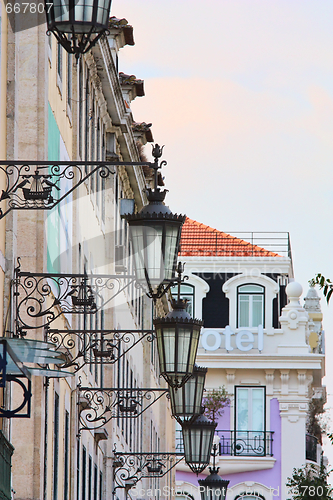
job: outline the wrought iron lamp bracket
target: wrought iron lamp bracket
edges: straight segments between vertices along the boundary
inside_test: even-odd
[[[74,367],[75,373],[88,363],[101,364],[113,364],[117,362],[130,350],[145,338],[148,342],[152,342],[155,338],[154,330],[64,330],[45,328],[45,340],[54,344],[55,351],[61,351],[64,358],[64,363],[60,368],[65,368]]]
[[[57,162],[43,161],[14,161],[0,160],[0,171],[4,177],[6,185],[0,196],[0,203],[8,201],[5,209],[0,208],[0,219],[4,217],[12,210],[50,210],[56,206],[91,176],[95,174],[104,179],[115,174],[114,167],[119,166],[148,166],[154,169],[155,174],[154,183],[157,188],[157,170],[167,163],[165,161],[159,162],[163,149],[157,143],[152,150],[154,162],[109,161],[90,162],[86,161],[61,161]],[[61,179],[72,183],[66,192],[62,193]],[[60,43],[64,46],[64,41],[58,33],[54,33]],[[89,50],[98,40],[97,36],[85,51]],[[57,190],[57,196],[54,195]]]
[[[94,430],[104,426],[108,422],[112,419],[117,418],[137,418],[164,395],[168,393],[168,389],[152,388],[98,388],[82,387],[78,385],[79,428],[78,435],[84,430]]]
[[[94,314],[106,305],[135,281],[134,275],[104,275],[70,274],[34,273],[20,271],[20,264],[15,268],[14,277],[12,281],[12,302],[14,323],[11,334],[15,337],[24,337],[29,330],[47,327],[58,317],[63,313],[74,314]]]
[[[160,478],[164,476],[180,462],[185,456],[181,453],[156,452],[136,453],[125,453],[114,451],[114,482],[115,486],[113,492],[114,495],[116,490],[120,488],[129,489],[134,486],[139,481],[144,478]]]

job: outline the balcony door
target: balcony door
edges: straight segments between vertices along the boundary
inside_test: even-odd
[[[235,402],[235,427],[233,449],[234,455],[241,455],[264,456],[266,448],[265,443],[265,387],[236,387]]]

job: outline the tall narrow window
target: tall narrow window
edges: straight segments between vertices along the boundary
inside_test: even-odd
[[[86,449],[83,445],[82,452],[82,484],[81,488],[82,490],[82,500],[86,500]]]
[[[68,53],[67,56],[67,103],[69,108],[71,108],[72,102],[72,54]]]
[[[97,122],[96,141],[96,160],[100,162],[100,119],[98,116]],[[96,177],[96,203],[99,208],[100,200],[100,177],[99,172],[97,172]]]
[[[93,496],[93,500],[97,500],[98,498],[98,470],[97,465],[94,465],[94,479]]]
[[[265,442],[265,387],[236,387],[235,408],[235,432],[234,455],[264,455],[266,451]]]
[[[65,419],[64,440],[64,500],[68,500],[69,496],[68,494],[69,492],[69,415],[68,411],[65,411]]]
[[[56,500],[58,499],[58,482],[59,460],[59,397],[57,393],[55,393],[54,406],[54,437],[53,464],[53,499]]]
[[[92,500],[92,459],[91,455],[89,455],[88,472],[88,500]]]
[[[79,150],[80,160],[83,160],[83,124],[83,72],[83,68],[82,59],[79,59],[79,73],[78,86],[79,84],[78,93],[79,101],[78,105],[79,113],[79,122],[78,126],[79,138]]]
[[[63,61],[63,51],[62,47],[58,42],[57,47],[57,75],[58,84],[59,86],[59,80],[61,85],[62,80]]]
[[[238,327],[257,327],[260,325],[264,326],[264,287],[252,284],[247,284],[238,287],[237,292],[238,300],[237,298],[238,310]]]
[[[76,465],[77,469],[76,468],[77,474],[76,473],[77,478],[76,492],[77,494],[77,500],[80,500],[80,441],[78,437],[77,439],[77,461]]]
[[[86,87],[85,92],[85,156],[84,160],[88,161],[89,149],[89,82],[88,84],[89,74],[87,69]],[[86,164],[85,168],[85,172],[87,175],[88,171],[88,167]]]
[[[99,500],[103,500],[103,475],[101,471],[100,473],[100,477],[99,494]]]

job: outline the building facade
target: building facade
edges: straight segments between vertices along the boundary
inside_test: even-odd
[[[1,160],[42,162],[35,174],[57,167],[57,162],[84,162],[80,169],[72,163],[52,191],[56,200],[71,189],[79,174],[83,182],[51,210],[12,210],[0,222],[4,235],[0,250],[1,266],[0,288],[3,295],[3,337],[45,342],[60,355],[63,362],[54,366],[38,367],[50,370],[31,379],[31,418],[1,418],[1,458],[7,445],[9,460],[13,448],[11,476],[7,467],[7,482],[1,498],[57,500],[102,500],[108,498],[125,498],[131,485],[131,470],[127,469],[127,477],[117,475],[114,451],[126,453],[172,451],[174,447],[174,424],[171,418],[165,383],[159,378],[155,343],[151,334],[153,313],[152,302],[134,282],[132,251],[126,224],[122,216],[128,206],[138,212],[147,202],[145,190],[153,181],[152,168],[138,165],[115,165],[109,173],[90,162],[121,161],[144,162],[143,145],[153,140],[150,124],[135,122],[131,110],[131,100],[144,96],[144,81],[118,71],[121,47],[134,44],[133,28],[125,19],[111,18],[108,38],[103,36],[90,52],[77,59],[66,52],[53,36],[46,36],[45,13],[36,13],[29,27],[20,25],[19,16],[9,13],[8,20],[1,2]],[[23,396],[12,381],[1,392],[6,409],[16,407]],[[144,478],[137,486],[174,484],[174,471],[165,470],[163,475]],[[167,310],[167,302],[158,304],[160,312]]]
[[[325,398],[325,389],[322,385],[325,356],[321,314],[318,295],[313,287],[308,291],[303,308],[300,303],[302,287],[293,280],[293,271],[289,238],[287,234],[249,234],[247,240],[226,234],[187,218],[182,233],[180,259],[186,263],[186,274],[190,277],[183,289],[184,297],[188,298],[193,317],[202,318],[204,323],[197,358],[197,365],[208,367],[205,390],[226,388],[230,403],[217,419],[218,451],[217,464],[221,478],[229,480],[228,498],[235,499],[242,497],[249,499],[289,498],[285,485],[295,466],[299,468],[308,462],[319,464],[321,447],[317,439],[307,434],[308,403],[311,397]],[[176,482],[178,498],[200,498],[196,476],[182,463],[177,468]],[[176,448],[182,449],[181,431],[176,429]],[[210,473],[206,469],[199,479]]]

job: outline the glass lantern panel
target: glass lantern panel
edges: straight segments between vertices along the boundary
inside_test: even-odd
[[[145,282],[145,275],[144,271],[145,267],[145,256],[144,233],[144,226],[130,226],[132,244],[133,246],[133,254],[136,272],[136,278],[138,282]]]
[[[165,240],[165,258],[164,262],[165,268],[165,279],[170,280],[174,279],[174,273],[175,265],[177,260],[178,252],[178,248],[177,244],[178,242],[178,238],[179,226],[174,225],[166,226]]]
[[[57,22],[68,21],[69,19],[69,2],[65,0],[56,0],[53,2],[54,8],[53,6],[54,10],[55,21]]]
[[[164,366],[161,364],[160,368],[162,373],[164,372],[169,373],[176,373],[175,358],[175,352],[176,340],[175,333],[174,329],[163,329],[163,335],[164,349],[165,359]],[[162,346],[162,334],[161,336],[161,348]]]
[[[161,329],[157,329],[156,333],[157,337],[157,347],[159,355],[160,367],[161,372],[165,371],[164,370],[165,365],[165,361],[163,345],[163,341]]]
[[[146,254],[145,263],[149,278],[152,286],[158,286],[164,279],[164,274],[162,252],[162,226],[156,226],[152,227],[146,226],[145,228],[146,240]]]
[[[107,24],[109,15],[109,4],[110,4],[109,0],[99,0],[98,3],[97,13],[96,22],[98,24],[103,24],[103,25]]]
[[[84,18],[84,14],[85,2],[84,0],[78,0],[75,4],[75,20],[78,22],[83,22]]]
[[[178,328],[178,356],[176,368],[177,368],[177,372],[182,373],[191,373],[193,370],[194,362],[193,358],[192,370],[188,363],[189,359],[189,352],[192,353],[191,337],[192,329],[191,327],[187,329],[185,328]]]

